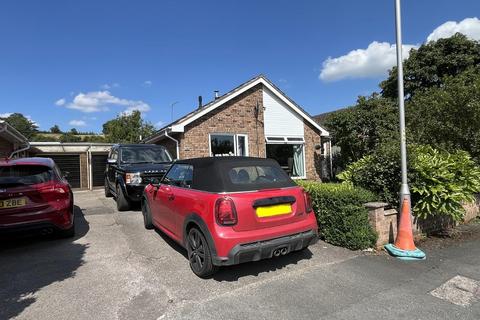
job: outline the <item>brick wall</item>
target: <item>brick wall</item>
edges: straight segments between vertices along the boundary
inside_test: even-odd
[[[8,157],[13,150],[13,144],[10,142],[0,137],[0,158],[3,158]]]
[[[84,189],[88,188],[88,179],[89,181],[88,172],[88,162],[87,155],[86,153],[82,153],[79,155],[80,161],[80,188]]]
[[[263,123],[263,107],[262,86],[258,85],[233,99],[211,112],[186,126],[185,132],[179,135],[180,145],[180,158],[206,157],[209,156],[209,133],[225,133],[248,134],[248,147],[250,156],[254,156],[265,157],[265,141]],[[258,101],[259,111],[258,122],[255,118],[254,110]],[[160,143],[163,144],[164,140]]]
[[[185,128],[185,132],[171,135],[179,141],[180,157],[182,159],[201,157],[206,157],[210,156],[209,149],[209,134],[214,133],[225,133],[244,134],[248,135],[248,144],[249,156],[258,157],[266,157],[266,146],[264,132],[264,122],[262,85],[258,85],[226,103],[220,107],[189,124]],[[320,133],[309,123],[304,120],[305,156],[305,166],[307,179],[321,181],[322,158],[321,160],[320,150],[315,150],[315,146],[321,144]],[[165,146],[175,159],[176,157],[176,143],[170,139],[164,137],[156,143]],[[259,108],[258,122],[255,118],[254,110],[258,102]]]
[[[310,123],[304,121],[305,156],[306,174],[307,179],[312,180],[321,180],[321,169],[322,163],[321,154],[321,150],[316,150],[315,146],[321,144],[321,139],[318,130],[313,127]]]

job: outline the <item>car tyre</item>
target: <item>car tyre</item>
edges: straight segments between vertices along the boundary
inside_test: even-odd
[[[217,266],[213,265],[212,256],[210,248],[206,240],[204,235],[197,228],[193,228],[188,232],[186,244],[188,257],[191,270],[198,276],[202,278],[206,278],[214,274],[218,270]]]
[[[117,210],[120,211],[126,211],[130,209],[131,205],[128,199],[126,199],[126,198],[120,186],[121,185],[117,185],[116,192],[116,198]]]
[[[74,207],[72,204],[72,218],[73,220],[72,225],[70,228],[62,230],[62,229],[56,231],[55,235],[59,238],[71,238],[75,236],[75,222]]]
[[[142,212],[144,224],[144,227],[148,230],[154,229],[154,225],[153,225],[151,212],[147,201],[148,200],[144,199],[142,201]]]
[[[109,183],[107,179],[105,177],[104,185],[104,189],[105,197],[109,198],[114,196],[113,195],[110,189]]]

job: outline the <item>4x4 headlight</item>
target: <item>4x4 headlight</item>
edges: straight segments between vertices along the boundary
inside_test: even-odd
[[[125,180],[126,184],[140,184],[142,181],[142,179],[139,172],[135,173],[126,173],[126,178]]]

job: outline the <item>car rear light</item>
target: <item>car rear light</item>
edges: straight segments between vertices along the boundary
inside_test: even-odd
[[[307,213],[309,213],[313,211],[312,202],[310,194],[306,191],[304,191],[305,209]]]
[[[38,193],[42,194],[43,199],[46,201],[54,201],[66,199],[69,197],[69,192],[66,186],[58,184],[54,184],[56,185],[50,185],[39,188],[37,190]]]
[[[229,198],[218,198],[215,204],[215,215],[217,223],[221,225],[227,226],[231,226],[237,224],[237,215],[235,206],[233,200]]]

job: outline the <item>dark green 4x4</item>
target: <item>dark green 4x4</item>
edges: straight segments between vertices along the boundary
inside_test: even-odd
[[[165,147],[152,144],[118,144],[113,146],[108,156],[105,174],[105,196],[110,197],[115,196],[118,211],[129,210],[133,202],[140,202],[145,186],[152,182],[159,181],[171,166],[172,158]]]

